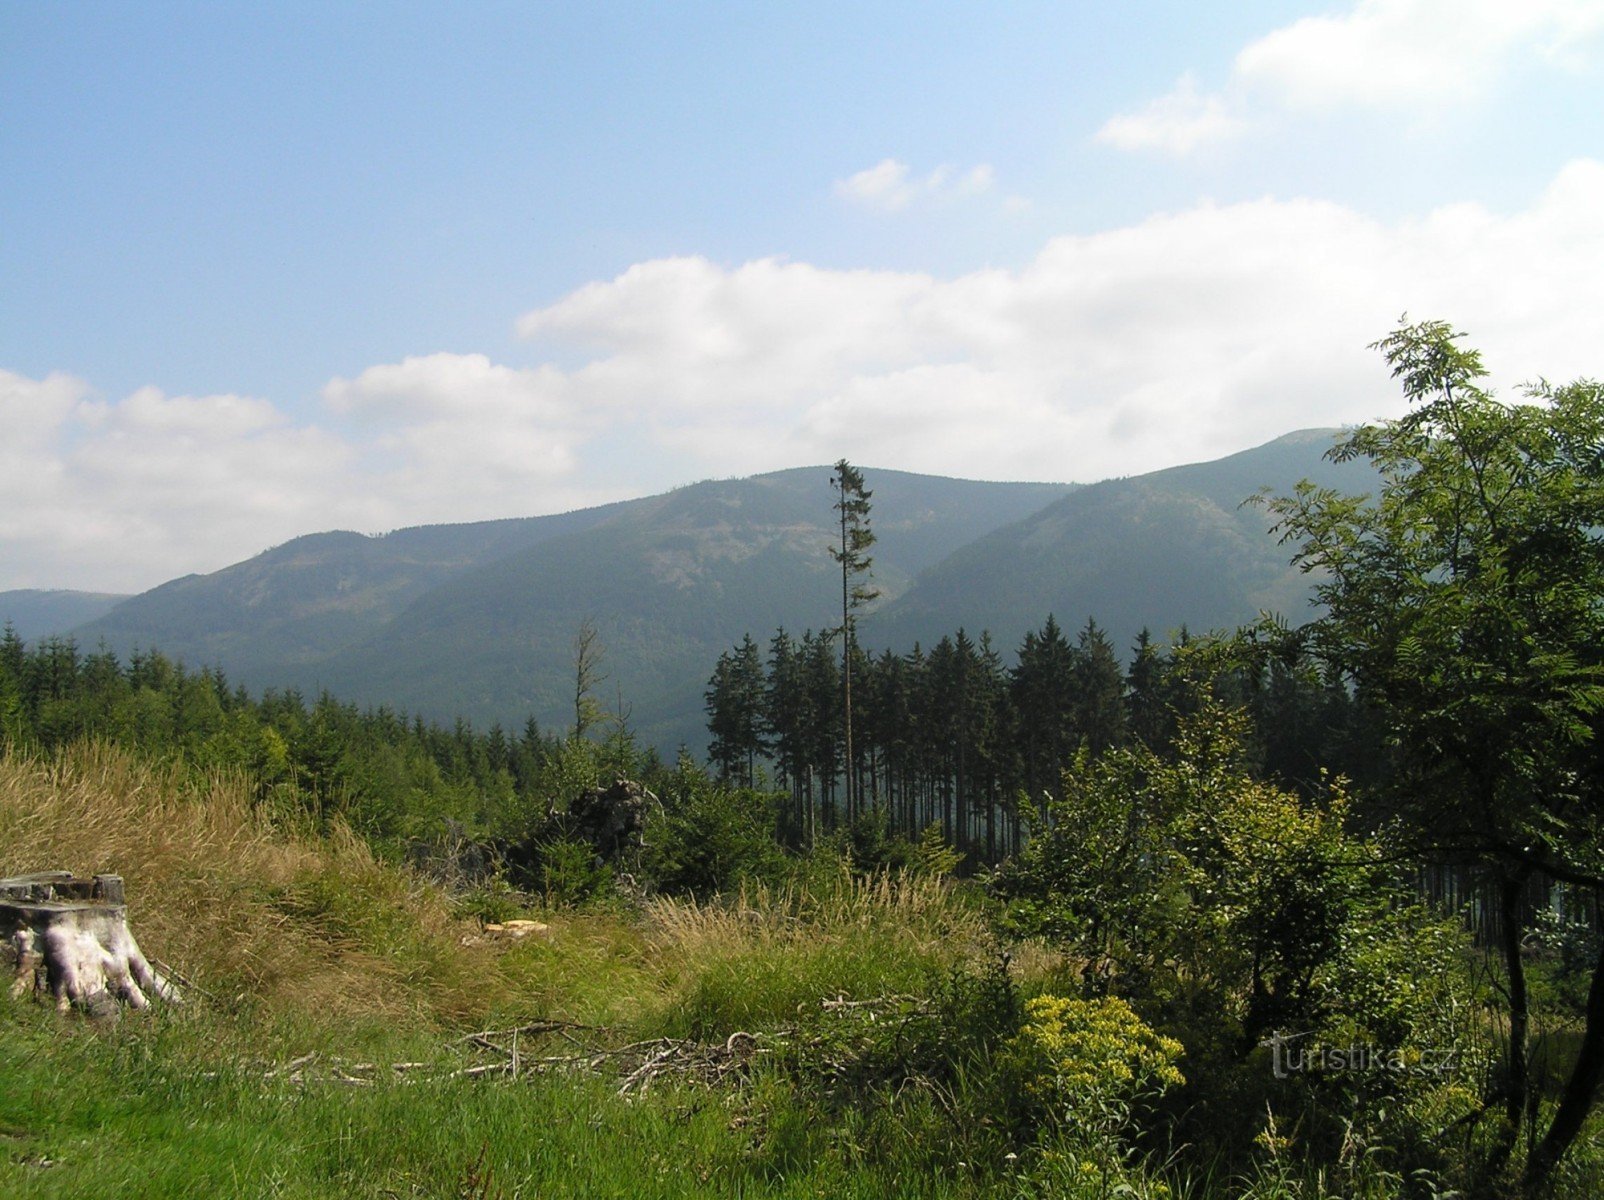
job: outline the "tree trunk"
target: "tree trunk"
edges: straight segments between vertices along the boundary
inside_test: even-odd
[[[1524,1175],[1524,1187],[1529,1195],[1539,1192],[1582,1128],[1604,1075],[1604,954],[1595,965],[1588,996],[1583,1040],[1554,1118],[1545,1136],[1529,1156]]]
[[[1508,980],[1510,1023],[1508,1059],[1508,1092],[1506,1096],[1506,1116],[1512,1131],[1519,1129],[1525,1109],[1529,1076],[1528,1053],[1529,1023],[1529,1003],[1521,947],[1520,901],[1526,880],[1526,872],[1501,880],[1501,940]]]
[[[1528,1041],[1530,1020],[1528,995],[1521,951],[1521,925],[1519,919],[1519,903],[1527,873],[1523,871],[1513,876],[1505,875],[1498,880],[1499,910],[1498,935],[1506,972],[1509,1030],[1503,1087],[1505,1121],[1487,1159],[1488,1170],[1500,1170],[1515,1149],[1527,1103],[1529,1079]]]
[[[151,967],[128,927],[122,877],[102,874],[90,880],[76,879],[68,872],[49,872],[0,880],[0,965],[9,965],[13,971],[12,996],[27,992],[52,997],[61,1011],[75,1005],[98,1017],[116,1013],[120,1002],[141,1010],[149,1005],[148,993],[173,1003],[181,1002],[180,990]]]

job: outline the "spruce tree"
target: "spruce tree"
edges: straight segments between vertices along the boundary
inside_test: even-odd
[[[846,782],[845,797],[848,820],[857,816],[852,704],[852,658],[856,644],[855,623],[857,611],[880,594],[868,582],[872,561],[869,551],[876,539],[869,524],[871,491],[865,487],[862,473],[843,458],[836,463],[830,482],[838,497],[835,507],[839,517],[839,546],[830,547],[832,558],[840,565],[842,584],[842,720]]]
[[[1094,756],[1124,743],[1126,736],[1126,718],[1124,706],[1124,677],[1111,643],[1093,618],[1088,620],[1079,637],[1075,659],[1075,725],[1081,741]]]
[[[1140,632],[1132,648],[1131,661],[1126,675],[1128,727],[1130,735],[1143,746],[1157,753],[1165,751],[1171,739],[1173,723],[1166,692],[1163,657],[1145,626]]]
[[[1040,631],[1027,631],[1010,677],[1010,694],[1016,718],[1017,742],[1024,787],[1033,803],[1045,814],[1045,799],[1061,794],[1061,775],[1074,752],[1073,718],[1075,677],[1075,653],[1051,613]]]

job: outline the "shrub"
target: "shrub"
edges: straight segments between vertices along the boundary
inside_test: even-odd
[[[584,840],[563,836],[552,836],[534,847],[533,877],[548,906],[570,906],[579,905],[606,895],[612,888],[614,877],[613,869],[598,857],[594,847]]]
[[[1180,1042],[1154,1032],[1124,1001],[1116,997],[1085,1000],[1043,994],[1026,1002],[1024,1024],[1007,1046],[1004,1069],[1017,1081],[1020,1094],[1048,1124],[1075,1125],[1113,1134],[1128,1128],[1135,1103],[1186,1082],[1176,1064],[1184,1052]]]
[[[695,766],[684,762],[660,784],[664,814],[647,833],[644,870],[662,891],[704,899],[735,888],[747,881],[775,881],[786,871],[786,856],[774,840],[776,797],[753,789],[733,789],[714,784]]]

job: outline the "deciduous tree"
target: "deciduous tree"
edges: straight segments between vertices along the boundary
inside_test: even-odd
[[[1433,857],[1478,866],[1501,892],[1511,1031],[1502,1098],[1509,1121],[1501,1153],[1507,1156],[1528,1102],[1527,1017],[1518,898],[1533,871],[1588,888],[1604,888],[1604,756],[1599,736],[1604,683],[1604,389],[1594,381],[1528,386],[1524,403],[1504,404],[1485,389],[1482,359],[1447,324],[1404,324],[1379,344],[1412,406],[1405,418],[1354,428],[1330,452],[1336,460],[1369,459],[1383,477],[1375,496],[1349,496],[1308,484],[1269,504],[1283,536],[1296,544],[1295,561],[1314,575],[1323,615],[1298,631],[1319,656],[1340,668],[1384,714],[1400,755],[1397,803],[1423,850]],[[1575,1138],[1604,1074],[1604,961],[1595,962],[1582,1044],[1553,1120],[1527,1158],[1526,1187],[1539,1188]]]

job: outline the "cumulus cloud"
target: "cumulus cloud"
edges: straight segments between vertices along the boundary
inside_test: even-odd
[[[1183,75],[1171,91],[1135,112],[1113,116],[1097,132],[1097,140],[1125,150],[1155,150],[1180,155],[1233,138],[1270,113],[1367,109],[1418,117],[1486,99],[1519,60],[1565,68],[1595,51],[1604,28],[1604,0],[1361,0],[1346,13],[1303,18],[1253,41],[1235,56],[1226,84],[1216,93],[1201,92],[1193,75]]]
[[[354,379],[334,378],[323,388],[323,397],[335,413],[357,418],[370,432],[375,489],[384,494],[412,496],[440,519],[468,519],[504,510],[507,497],[536,488],[545,497],[561,494],[562,482],[577,471],[576,450],[595,430],[601,417],[576,403],[572,383],[553,367],[516,369],[492,363],[486,355],[437,353],[369,367]]]
[[[997,184],[992,165],[981,163],[964,171],[944,163],[924,176],[915,176],[908,164],[893,158],[887,159],[834,183],[834,192],[838,197],[860,207],[883,213],[901,212],[918,203],[976,196],[994,191]],[[1009,196],[1002,201],[1007,209],[1016,210],[1025,203],[1021,197]]]
[[[1303,425],[1359,420],[1396,411],[1395,392],[1367,345],[1403,311],[1446,317],[1469,328],[1494,362],[1519,372],[1598,373],[1587,317],[1604,301],[1604,236],[1590,216],[1604,200],[1604,166],[1586,161],[1569,166],[1529,211],[1505,217],[1475,206],[1452,206],[1408,222],[1384,225],[1338,205],[1298,199],[1200,206],[1101,234],[1053,239],[1026,267],[942,279],[917,273],[838,271],[769,259],[728,268],[695,257],[648,262],[523,316],[524,334],[588,347],[591,358],[565,375],[576,401],[597,412],[632,413],[640,440],[670,451],[679,478],[760,470],[837,457],[970,476],[1090,479],[1228,452]]]
[[[353,380],[337,377],[324,386],[323,395],[336,412],[360,415],[372,419],[435,417],[445,418],[490,415],[534,421],[568,420],[569,410],[563,395],[563,377],[549,369],[517,370],[494,364],[483,354],[436,354],[406,357],[401,363],[370,366]]]
[[[1319,109],[1334,106],[1358,106],[1395,110],[1460,104],[1484,98],[1516,56],[1531,55],[1558,60],[1604,30],[1604,3],[1590,0],[1364,0],[1345,15],[1304,18],[1244,47],[1233,65],[1233,75],[1250,90],[1261,91],[1294,108]]]
[[[1123,150],[1158,150],[1179,156],[1187,154],[1201,146],[1225,140],[1240,132],[1245,123],[1221,95],[1200,93],[1194,76],[1189,73],[1182,76],[1170,92],[1153,100],[1137,112],[1117,115],[1106,122],[1097,133],[1098,140]]]
[[[38,381],[0,371],[0,424],[27,432],[23,440],[8,438],[0,455],[0,571],[9,586],[72,586],[114,590],[148,585],[188,570],[218,567],[242,556],[241,547],[256,549],[329,524],[373,520],[382,510],[346,483],[352,452],[340,440],[313,426],[296,426],[265,401],[232,395],[168,397],[155,388],[142,388],[117,402],[95,400],[87,383],[60,374]]]
[[[916,272],[835,269],[772,258],[725,266],[696,256],[645,261],[522,315],[517,328],[552,361],[515,368],[476,354],[429,354],[374,366],[324,387],[325,422],[297,421],[262,398],[168,395],[150,388],[107,402],[70,375],[0,377],[0,586],[143,587],[188,570],[214,569],[302,532],[337,527],[376,531],[414,523],[526,515],[663,490],[683,482],[836,460],[969,477],[1092,480],[1218,456],[1300,428],[1397,415],[1403,402],[1369,344],[1402,314],[1446,319],[1466,330],[1506,386],[1543,374],[1555,380],[1604,375],[1595,315],[1604,309],[1604,163],[1582,159],[1565,168],[1525,210],[1507,214],[1461,203],[1398,222],[1380,222],[1341,205],[1304,199],[1202,204],[1104,232],[1051,239],[1024,265],[945,278]]]

